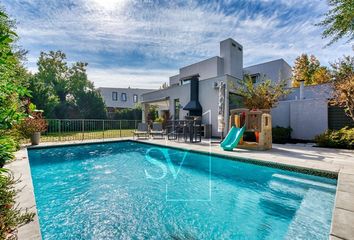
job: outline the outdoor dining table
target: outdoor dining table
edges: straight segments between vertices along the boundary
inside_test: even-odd
[[[201,121],[191,120],[178,120],[174,121],[171,121],[169,125],[169,140],[179,139],[179,135],[183,135],[184,141],[188,141],[192,143],[201,141]],[[199,141],[198,139],[199,136]]]

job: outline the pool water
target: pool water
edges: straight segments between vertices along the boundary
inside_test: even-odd
[[[328,239],[335,196],[336,180],[262,166],[201,154],[129,141],[28,150],[39,220],[43,239],[222,239]]]

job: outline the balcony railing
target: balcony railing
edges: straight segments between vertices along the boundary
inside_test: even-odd
[[[47,130],[41,134],[41,142],[47,142],[70,141],[76,141],[92,139],[100,139],[119,138],[132,136],[132,132],[137,126],[140,120],[112,120],[90,119],[47,119],[48,126]],[[26,142],[30,140],[26,140]]]

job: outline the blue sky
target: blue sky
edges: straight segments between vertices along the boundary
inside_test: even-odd
[[[244,66],[250,65],[283,57],[291,66],[296,57],[302,53],[316,54],[322,64],[327,65],[346,53],[350,53],[352,44],[341,41],[327,48],[322,47],[329,41],[321,39],[321,29],[313,24],[318,23],[328,8],[325,0],[270,0],[178,1],[163,1],[143,0],[139,1],[121,0],[2,0],[5,9],[17,22],[17,31],[20,37],[19,45],[29,51],[27,66],[32,71],[36,71],[36,62],[41,51],[60,50],[66,52],[69,62],[82,61],[89,63],[88,70],[89,79],[93,81],[97,87],[132,87],[155,88],[168,81],[168,77],[178,73],[178,68],[219,54],[219,41],[231,37],[244,46]]]

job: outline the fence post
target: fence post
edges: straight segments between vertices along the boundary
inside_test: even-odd
[[[120,120],[120,139],[122,136],[121,132],[122,134],[121,130],[121,126],[122,120]]]
[[[84,121],[82,118],[82,140],[84,140]]]
[[[59,132],[59,141],[61,141],[61,121],[59,118],[58,122]]]
[[[102,124],[103,136],[103,140],[105,139],[104,130],[105,132],[104,126],[105,128],[105,120],[102,120]]]

